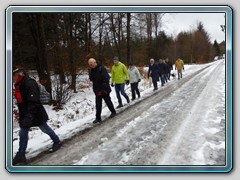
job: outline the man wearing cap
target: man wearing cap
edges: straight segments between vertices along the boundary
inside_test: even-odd
[[[123,107],[122,100],[121,101],[120,91],[125,98],[128,104],[130,102],[129,98],[125,92],[124,88],[125,86],[125,82],[128,86],[129,84],[129,75],[126,66],[122,63],[119,60],[117,56],[116,55],[113,59],[114,65],[112,66],[111,75],[112,73],[111,84],[112,88],[115,84],[115,90],[118,100],[119,105],[115,108],[119,108]]]
[[[20,137],[19,142],[19,148],[17,153],[13,160],[13,165],[26,162],[26,158],[25,155],[27,147],[28,141],[28,133],[31,127],[38,126],[44,133],[48,134],[53,141],[53,145],[49,152],[54,152],[60,148],[62,144],[59,138],[51,128],[47,124],[48,116],[43,106],[40,101],[40,93],[39,88],[37,82],[33,79],[27,76],[22,69],[18,68],[14,68],[13,73],[13,80],[15,89],[14,90],[14,94],[16,98],[19,111],[19,123],[20,127],[19,136]]]
[[[101,118],[102,104],[102,100],[103,98],[107,106],[111,112],[110,118],[114,117],[116,114],[113,104],[111,100],[110,94],[111,90],[109,83],[109,75],[105,67],[98,63],[96,61],[94,58],[90,58],[88,61],[89,67],[90,67],[89,76],[90,80],[93,82],[93,90],[95,94],[96,98],[96,118],[93,122],[94,124],[102,121]]]

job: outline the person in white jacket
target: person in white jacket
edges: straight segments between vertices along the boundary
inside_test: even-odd
[[[138,88],[138,84],[141,80],[141,76],[139,70],[131,63],[130,62],[128,71],[130,78],[131,89],[132,95],[132,99],[133,101],[136,97],[136,93],[138,96],[139,99],[140,97],[140,93]]]

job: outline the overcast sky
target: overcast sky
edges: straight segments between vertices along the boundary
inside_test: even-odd
[[[197,21],[201,21],[203,23],[205,30],[209,33],[212,43],[216,39],[218,43],[223,42],[221,41],[225,40],[225,35],[223,31],[221,31],[221,29],[220,25],[225,25],[225,20],[224,13],[168,13],[163,16],[163,25],[162,30],[163,30],[169,35],[171,35],[176,36],[179,32],[184,31],[188,31],[193,28],[196,28]]]

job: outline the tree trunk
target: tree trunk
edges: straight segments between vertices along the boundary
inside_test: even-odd
[[[39,77],[40,82],[44,85],[47,91],[51,94],[52,94],[52,89],[51,85],[50,74],[48,66],[46,51],[46,43],[44,31],[43,16],[43,14],[39,13],[35,14],[29,14],[29,19],[31,31],[37,48],[36,57],[36,67]]]
[[[68,32],[69,36],[68,41],[68,49],[70,64],[70,72],[72,79],[71,78],[71,83],[70,87],[74,92],[74,93],[78,92],[76,90],[76,66],[74,54],[74,50],[73,33],[73,18],[74,18],[72,13],[69,13],[69,22],[68,27],[69,25],[68,30],[69,30]]]
[[[99,42],[98,57],[98,62],[99,60],[102,64],[102,59],[103,61],[102,56],[102,39],[103,27],[103,23],[102,23],[104,15],[103,16],[100,12],[99,17],[99,25],[100,23],[99,28]]]
[[[119,43],[116,38],[116,28],[115,30],[116,26],[115,28],[113,13],[111,15],[111,26],[113,37],[114,42],[117,49],[118,55],[119,56],[121,56],[120,47],[119,48]]]
[[[151,51],[152,47],[152,15],[151,13],[147,13],[146,15],[147,27],[147,50],[148,56],[150,59],[152,55]]]
[[[60,55],[61,54],[60,41],[60,34],[58,28],[58,16],[55,16],[54,20],[56,25],[54,29],[55,35],[56,33],[55,46],[55,61],[57,69],[57,73],[59,74],[60,80],[60,84],[65,84],[66,82],[64,72],[63,65],[63,61]]]
[[[127,13],[127,65],[129,65],[130,61],[130,27],[131,13]]]

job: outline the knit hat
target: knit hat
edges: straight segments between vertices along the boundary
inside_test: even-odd
[[[20,72],[24,70],[22,68],[18,66],[14,66],[13,69],[13,74],[19,73]]]
[[[119,58],[116,56],[114,56],[113,60],[115,60],[119,61]]]

